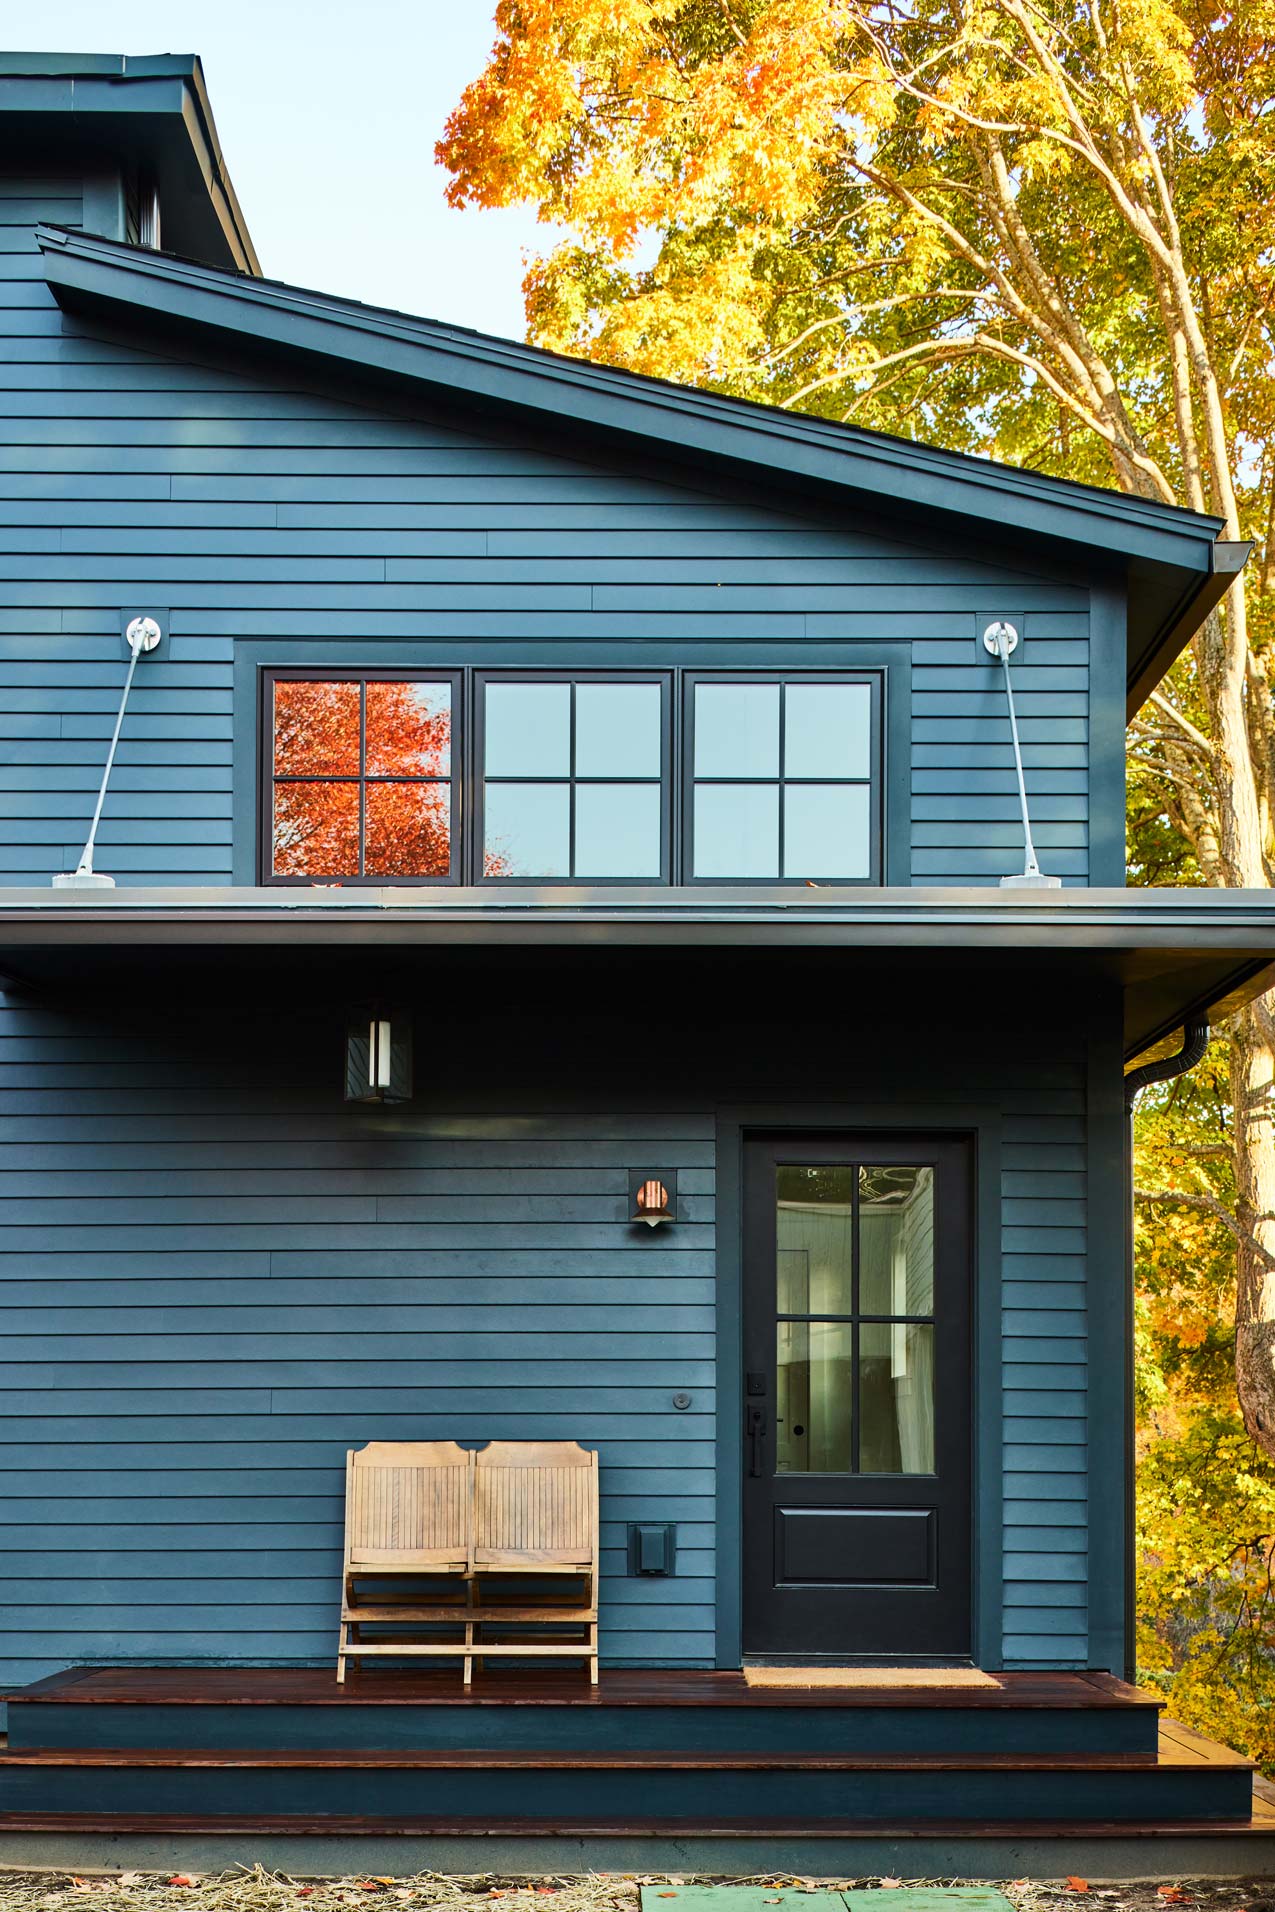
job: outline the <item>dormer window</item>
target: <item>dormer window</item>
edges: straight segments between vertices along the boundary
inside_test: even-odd
[[[266,672],[263,700],[263,762],[267,769],[262,825],[262,875],[268,883],[539,885],[721,885],[866,884],[880,881],[882,681],[879,673],[650,671],[566,673],[548,671],[320,672]]]

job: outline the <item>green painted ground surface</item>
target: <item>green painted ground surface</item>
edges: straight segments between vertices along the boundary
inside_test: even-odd
[[[1000,1892],[988,1887],[917,1887],[838,1890],[748,1885],[665,1885],[646,1885],[641,1888],[642,1912],[1014,1912],[1010,1903]]]

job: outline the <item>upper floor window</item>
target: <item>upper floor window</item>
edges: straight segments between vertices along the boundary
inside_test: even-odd
[[[490,879],[667,880],[667,684],[663,678],[561,680],[485,676],[481,681],[481,747],[483,875]]]
[[[267,674],[263,713],[267,792],[263,812],[263,874],[271,882],[868,883],[880,881],[881,681],[877,673],[659,672],[482,672]]]
[[[399,881],[446,880],[453,871],[452,734],[455,685],[448,679],[275,678],[270,683],[271,800],[269,870],[274,879]]]
[[[778,881],[867,881],[874,873],[874,684],[836,679],[719,677],[692,679],[690,714],[690,863],[693,880]]]

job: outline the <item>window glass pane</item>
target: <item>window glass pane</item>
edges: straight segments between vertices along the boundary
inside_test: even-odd
[[[852,1329],[849,1323],[809,1322],[781,1322],[777,1324],[776,1414],[776,1471],[780,1473],[843,1473],[851,1471],[852,1375]]]
[[[929,1166],[865,1167],[860,1168],[860,1309],[864,1314],[917,1316],[933,1314],[933,1171]]]
[[[859,1399],[860,1421],[860,1471],[864,1473],[921,1474],[934,1472],[933,1326],[903,1324],[865,1324],[860,1331]]]
[[[866,785],[790,785],[785,785],[784,842],[784,876],[791,878],[867,878],[870,874],[870,788]]]
[[[801,778],[868,778],[871,767],[871,693],[868,685],[788,683],[785,694],[785,776]]]
[[[326,878],[358,874],[359,850],[359,785],[355,782],[305,782],[277,784],[274,793],[272,868],[275,875],[303,875]]]
[[[273,749],[275,774],[322,776],[359,774],[359,686],[357,682],[295,680],[275,682],[273,704]]]
[[[366,786],[364,874],[391,877],[448,876],[450,868],[450,785],[446,782],[372,782]]]
[[[570,772],[570,685],[566,683],[488,683],[485,689],[485,770],[489,776],[568,776]]]
[[[659,784],[583,784],[576,785],[576,854],[574,874],[578,877],[619,878],[659,877],[661,872],[661,789]]]
[[[698,684],[695,690],[694,727],[694,768],[696,777],[777,777],[779,766],[779,686],[775,684]]]
[[[526,877],[569,876],[570,827],[570,785],[523,783],[488,783],[485,788],[485,822],[484,871],[487,876]]]
[[[659,777],[661,773],[662,686],[658,683],[634,684],[580,684],[576,691],[576,774],[581,777]]]
[[[853,1169],[848,1167],[783,1166],[777,1169],[777,1312],[781,1314],[849,1314],[852,1310]]]
[[[703,784],[696,787],[694,806],[694,874],[701,878],[776,878],[778,871],[778,785]]]
[[[365,767],[368,775],[428,776],[443,777],[450,775],[451,687],[445,683],[401,682],[368,682],[366,686],[366,736]]]

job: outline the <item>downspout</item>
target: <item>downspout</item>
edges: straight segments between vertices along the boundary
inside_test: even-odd
[[[1136,1458],[1134,1412],[1135,1389],[1133,1116],[1136,1097],[1142,1088],[1179,1077],[1194,1068],[1207,1053],[1211,1031],[1206,1017],[1197,1016],[1183,1025],[1183,1045],[1178,1052],[1128,1071],[1124,1077],[1126,1115],[1125,1151],[1126,1226],[1125,1231],[1125,1353],[1127,1410],[1125,1417],[1125,1663],[1122,1676],[1132,1684],[1136,1678]]]

